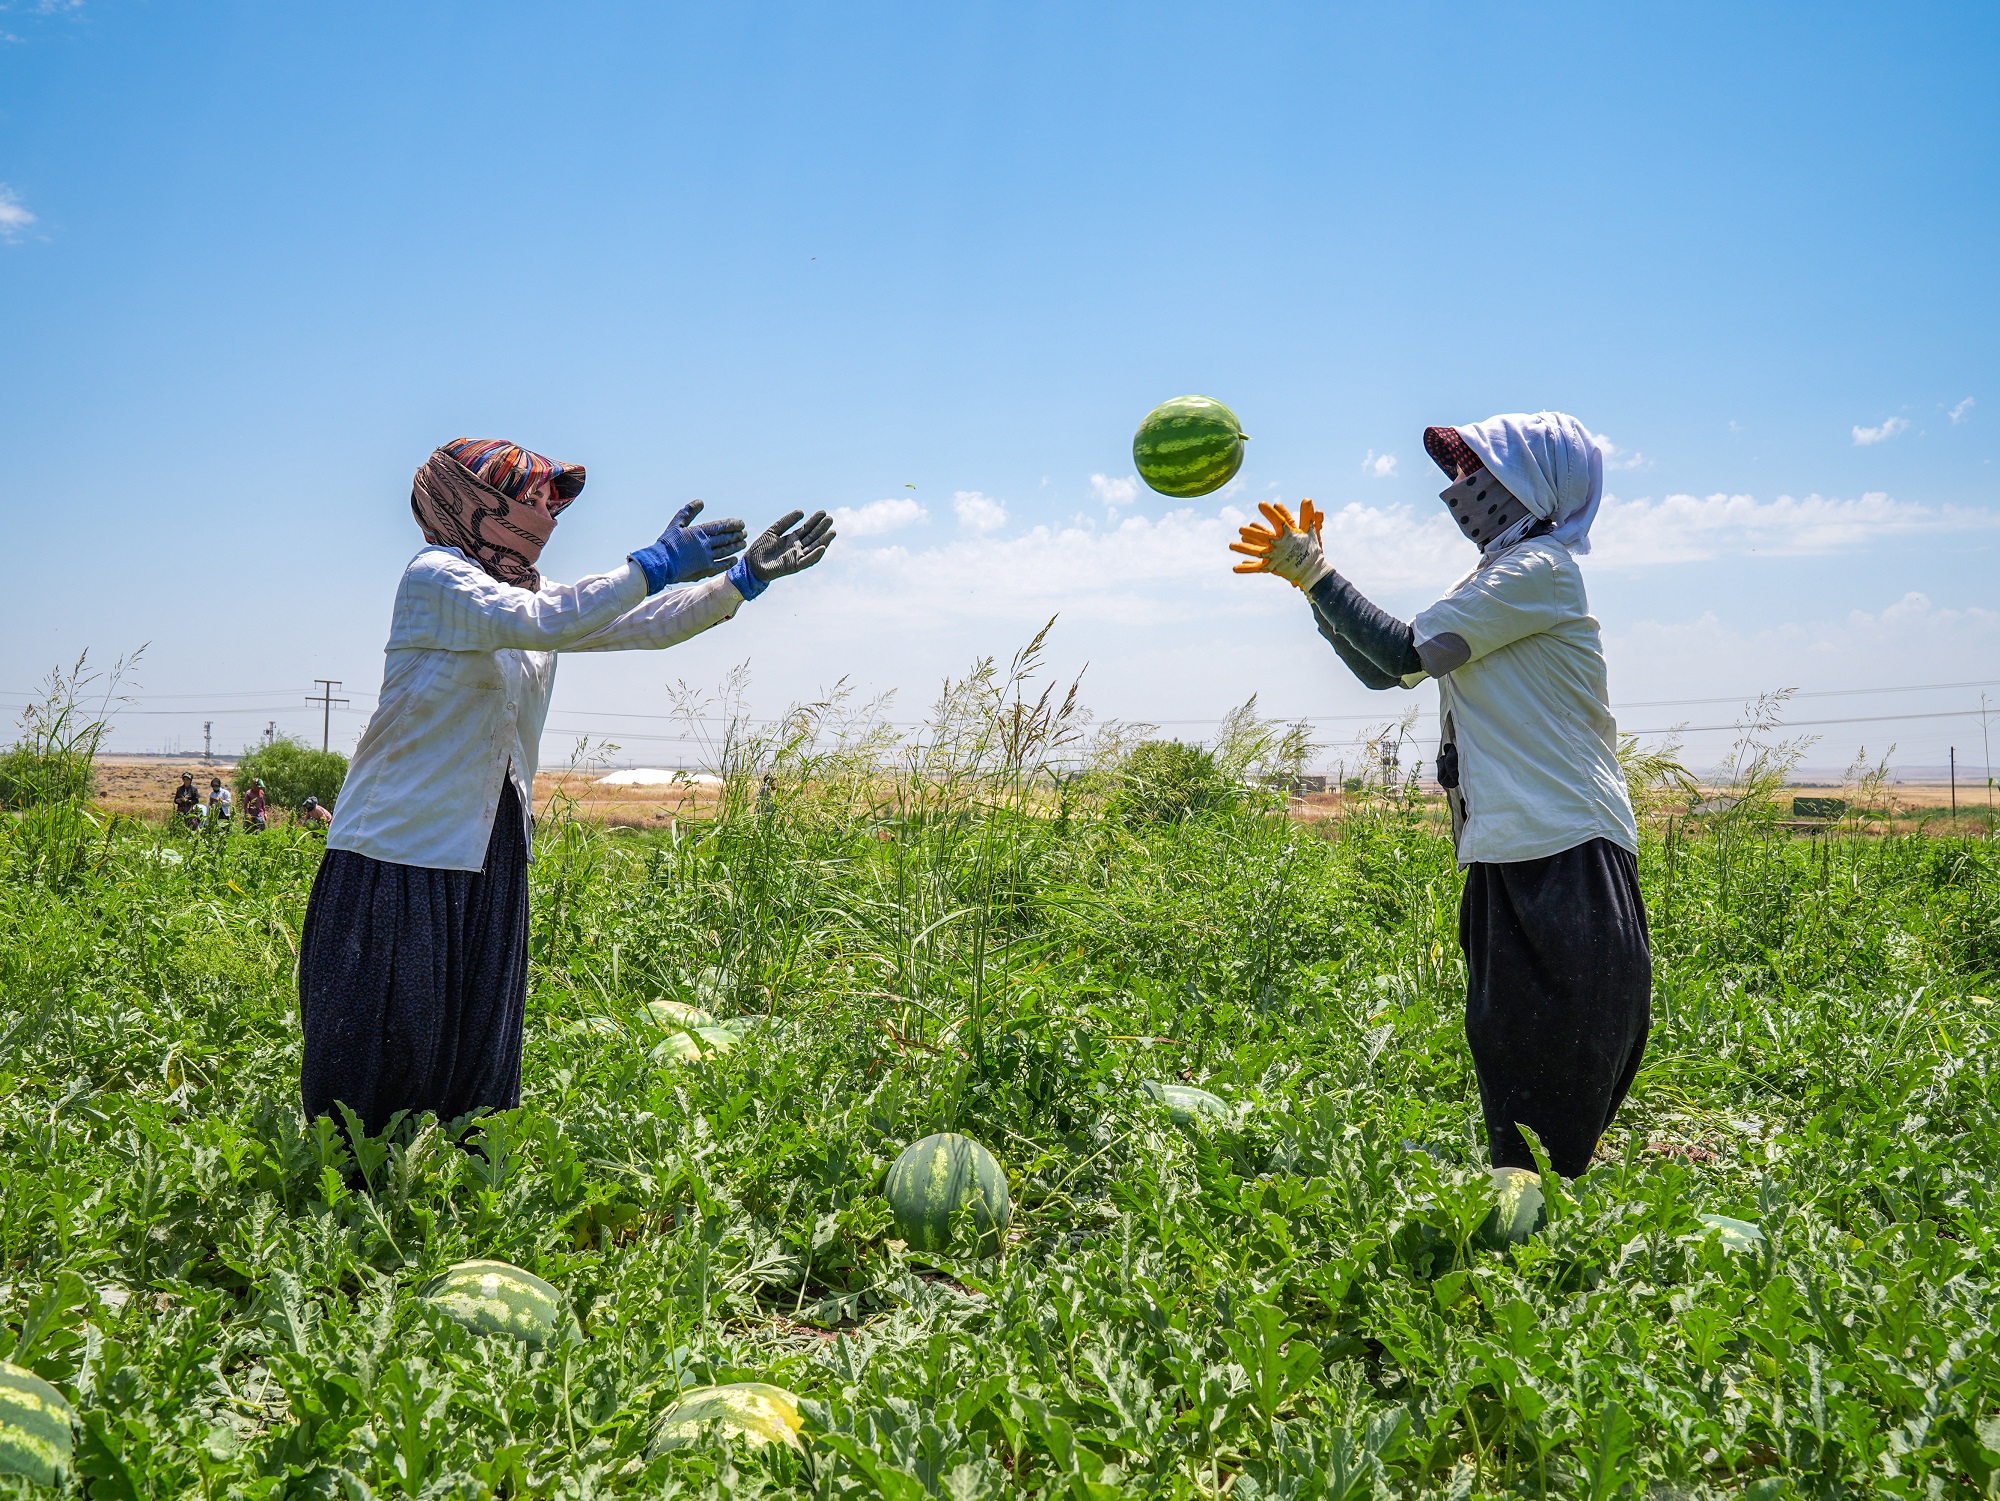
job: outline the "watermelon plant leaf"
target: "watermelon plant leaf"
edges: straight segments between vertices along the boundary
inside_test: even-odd
[[[1607,1397],[1586,1431],[1586,1445],[1583,1455],[1583,1477],[1590,1501],[1609,1501],[1630,1479],[1626,1466],[1634,1448],[1635,1428],[1629,1412],[1615,1398]]]
[[[20,1320],[15,1341],[7,1360],[16,1365],[27,1366],[33,1364],[37,1353],[59,1343],[67,1348],[82,1337],[67,1328],[70,1315],[93,1301],[89,1287],[76,1272],[64,1270],[37,1296],[30,1300]]]

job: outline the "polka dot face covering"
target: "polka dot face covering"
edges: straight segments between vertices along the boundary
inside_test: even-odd
[[[1440,492],[1440,496],[1462,533],[1485,551],[1500,545],[1510,532],[1525,531],[1524,523],[1531,523],[1533,519],[1527,508],[1501,484],[1493,474],[1482,466],[1473,470]]]

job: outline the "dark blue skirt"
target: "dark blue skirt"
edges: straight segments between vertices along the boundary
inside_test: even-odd
[[[1468,970],[1466,1030],[1478,1080],[1493,1164],[1533,1169],[1536,1164],[1516,1124],[1526,1124],[1538,1134],[1557,1173],[1572,1178],[1588,1168],[1599,1138],[1613,1121],[1643,1060],[1650,1022],[1651,965],[1649,935],[1633,854],[1601,837],[1555,855],[1529,861],[1473,864],[1467,868],[1460,913],[1460,939]]]
[[[328,850],[315,880],[304,921],[299,965],[303,1052],[301,1090],[306,1115],[339,1117],[335,1102],[344,1102],[374,1135],[383,1131],[396,1111],[433,1112],[441,1121],[518,1106],[528,960],[528,854],[519,799],[510,776],[505,783],[482,871],[440,870],[378,861],[350,851]]]

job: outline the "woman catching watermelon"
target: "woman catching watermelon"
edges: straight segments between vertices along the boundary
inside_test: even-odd
[[[333,1115],[343,1103],[373,1135],[399,1112],[433,1112],[441,1121],[518,1105],[527,973],[529,811],[558,652],[667,648],[728,619],[776,579],[815,565],[835,537],[825,513],[789,513],[745,547],[741,520],[695,522],[702,503],[686,505],[659,538],[610,571],[567,585],[544,582],[535,565],[561,514],[583,488],[586,471],[501,441],[457,439],[434,452],[416,475],[410,504],[426,543],[405,570],[395,598],[382,691],[341,792],[303,925],[299,971],[303,1031],[302,1098],[308,1117]]]
[[[1464,535],[1481,549],[1477,565],[1441,600],[1405,623],[1372,605],[1324,558],[1320,516],[1306,500],[1296,523],[1283,506],[1261,506],[1270,526],[1247,526],[1232,549],[1253,558],[1236,571],[1277,573],[1307,593],[1321,634],[1364,685],[1376,690],[1438,680],[1443,726],[1436,773],[1449,801],[1458,862],[1465,872],[1459,935],[1468,970],[1467,1025],[1494,1166],[1533,1169],[1536,1165],[1517,1124],[1530,1126],[1563,1176],[1581,1174],[1622,1102],[1642,1060],[1650,1020],[1651,948],[1635,869],[1636,825],[1617,757],[1598,622],[1591,616],[1576,556],[1585,553],[1602,492],[1602,452],[1583,425],[1565,414],[1543,412],[1425,430],[1425,448],[1451,481],[1441,496]]]

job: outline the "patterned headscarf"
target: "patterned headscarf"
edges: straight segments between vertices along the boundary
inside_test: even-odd
[[[1457,480],[1465,473],[1485,468],[1483,462],[1467,443],[1456,427],[1432,426],[1425,429],[1423,440],[1428,454],[1449,479]]]
[[[498,580],[532,590],[540,588],[540,576],[535,565],[554,528],[557,516],[579,493],[585,482],[584,466],[561,463],[503,441],[457,438],[436,450],[414,477],[411,505],[418,524],[431,541],[458,548]],[[553,481],[547,493],[532,504],[519,498],[542,481]]]

